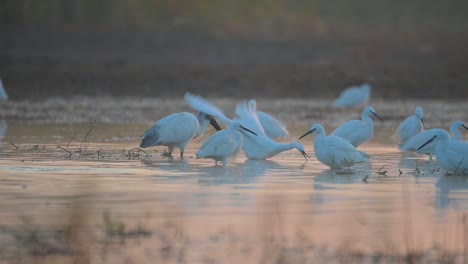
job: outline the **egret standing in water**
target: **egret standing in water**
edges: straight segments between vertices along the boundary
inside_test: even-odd
[[[424,118],[423,120],[424,114],[422,108],[418,107],[416,107],[415,114],[407,118],[402,122],[400,124],[396,132],[400,138],[400,142],[403,143],[405,142],[416,135],[424,131]]]
[[[256,101],[252,98],[248,103],[249,107],[252,111],[256,112],[259,121],[263,128],[265,133],[270,139],[274,140],[278,138],[283,138],[288,136],[288,132],[285,127],[281,124],[282,123],[272,116],[266,113],[261,111],[257,111]]]
[[[189,142],[193,139],[202,136],[209,123],[217,130],[221,130],[220,126],[212,116],[205,114],[201,112],[196,116],[190,113],[184,112],[172,114],[156,122],[155,125],[145,132],[140,145],[141,148],[145,148],[155,146],[168,146],[168,154],[171,155],[175,147],[180,148],[180,157],[183,158],[184,149]]]
[[[369,101],[371,92],[371,88],[369,84],[362,84],[364,85],[350,87],[344,90],[337,99],[333,102],[332,106],[335,108],[354,108],[359,106],[364,105]]]
[[[468,174],[468,143],[464,142],[460,140],[456,140],[450,139],[448,132],[442,129],[438,129],[440,130],[435,131],[434,135],[417,149],[418,151],[430,144],[435,144],[435,153],[439,166],[445,171],[449,173],[456,174]]]
[[[421,147],[422,145],[436,135],[444,132],[448,134],[446,130],[438,128],[433,128],[435,129],[430,129],[422,132],[416,135],[405,142],[399,145],[399,151],[412,151],[416,152],[420,154],[425,154],[430,156],[428,160],[432,160],[436,150],[436,143],[428,143]],[[461,140],[462,136],[460,130],[461,128],[468,129],[468,128],[462,121],[458,120],[451,123],[450,130],[452,134],[452,140]]]
[[[331,135],[327,136],[324,129],[322,125],[316,124],[309,128],[311,129],[299,138],[300,139],[312,133],[318,133],[314,140],[314,149],[317,159],[322,163],[328,166],[332,169],[340,169],[344,167],[344,166],[349,167],[355,163],[366,162],[366,158],[348,141],[336,136]]]
[[[348,141],[355,147],[357,147],[363,143],[369,140],[373,137],[373,122],[369,115],[373,115],[379,119],[379,120],[384,121],[376,113],[373,107],[367,106],[363,111],[361,117],[362,120],[352,120],[344,123],[332,132],[332,135],[337,136],[344,139]]]
[[[236,109],[236,113],[239,117],[233,120],[240,122],[243,126],[248,128],[258,135],[256,136],[249,133],[242,133],[243,139],[242,148],[249,159],[266,159],[274,156],[284,151],[290,150],[295,148],[307,159],[308,157],[302,145],[296,142],[286,143],[279,143],[274,141],[267,137],[262,126],[259,121],[255,111],[252,111],[245,102],[237,104]],[[217,118],[228,125],[233,121],[228,118],[215,106],[201,97],[186,93],[184,98],[193,109],[209,114]]]
[[[235,121],[230,123],[228,130],[219,131],[214,134],[205,141],[202,145],[200,149],[196,154],[197,158],[210,158],[215,160],[216,167],[218,161],[222,161],[225,167],[228,161],[229,160],[234,159],[242,147],[242,137],[241,133],[250,133],[256,136],[257,134],[247,128],[243,126],[238,122]]]

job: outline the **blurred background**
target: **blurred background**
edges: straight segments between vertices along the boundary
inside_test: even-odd
[[[186,90],[204,95],[226,97],[298,97],[333,98],[347,86],[369,82],[373,87],[373,98],[433,98],[456,99],[468,95],[468,2],[464,0],[352,0],[197,0],[1,0],[0,5],[0,75],[11,99],[83,95],[97,96],[181,97]]]

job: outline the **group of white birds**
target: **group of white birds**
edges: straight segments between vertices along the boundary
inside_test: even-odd
[[[257,110],[256,101],[252,100],[238,103],[235,110],[236,115],[232,120],[225,116],[222,111],[209,101],[201,97],[187,92],[184,97],[189,106],[200,113],[196,116],[186,112],[172,114],[160,120],[144,134],[140,147],[144,148],[154,146],[167,146],[170,156],[176,146],[180,149],[180,156],[183,157],[184,149],[191,140],[202,136],[209,123],[218,130],[204,142],[196,154],[196,158],[207,158],[214,159],[216,165],[220,160],[224,166],[242,150],[248,159],[267,159],[285,151],[296,149],[303,155],[306,161],[309,157],[302,145],[296,142],[286,143],[281,143],[274,140],[288,136],[288,132],[280,122],[269,114]],[[462,121],[454,121],[451,127],[452,137],[443,129],[438,128],[425,130],[422,108],[417,107],[414,115],[409,117],[402,122],[396,132],[400,140],[399,149],[403,151],[412,151],[430,155],[430,160],[435,155],[440,167],[445,171],[456,174],[468,173],[468,143],[461,140],[460,128],[468,129]],[[369,157],[366,153],[355,149],[360,145],[370,140],[373,136],[373,122],[372,117],[382,120],[371,105],[363,109],[360,120],[352,120],[344,123],[327,136],[322,124],[315,124],[304,134],[299,139],[316,132],[313,144],[317,160],[333,169],[339,169],[351,166],[356,163],[366,162]],[[366,84],[345,90],[332,106],[348,108],[366,104],[370,96],[370,86]],[[215,119],[219,120],[227,125],[228,129],[223,131]]]

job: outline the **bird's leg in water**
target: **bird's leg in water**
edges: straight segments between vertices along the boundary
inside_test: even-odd
[[[333,171],[335,160],[335,156],[332,157],[332,162],[330,171],[333,176]]]
[[[167,152],[166,151],[161,155],[168,158],[172,158],[172,153],[174,149],[174,147],[169,146]]]
[[[180,156],[181,159],[183,159],[183,155],[184,153],[185,152],[181,151]]]
[[[349,174],[351,174],[350,166],[353,164],[353,160],[349,161],[349,162],[345,159],[344,161],[346,164],[348,171]]]

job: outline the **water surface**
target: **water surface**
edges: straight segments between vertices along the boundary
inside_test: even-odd
[[[105,113],[94,123],[93,115],[78,107],[73,110],[68,122],[56,117],[67,117],[67,111],[51,110],[47,119],[42,111],[37,119],[27,119],[31,111],[18,114],[21,103],[8,105],[4,113],[6,117],[0,155],[0,255],[2,262],[21,263],[79,262],[106,263],[256,263],[379,262],[465,262],[468,255],[466,213],[468,206],[468,178],[461,176],[446,176],[438,167],[436,162],[429,162],[426,156],[398,153],[392,133],[406,112],[412,112],[410,104],[401,102],[377,103],[374,108],[387,120],[383,123],[375,122],[375,138],[359,148],[371,155],[370,163],[353,166],[350,171],[331,172],[326,166],[318,162],[313,154],[312,137],[301,140],[312,159],[306,162],[300,153],[291,150],[266,161],[248,161],[243,154],[225,168],[215,166],[212,160],[195,159],[194,155],[205,138],[214,132],[211,128],[204,137],[189,144],[184,160],[180,160],[176,151],[173,159],[161,156],[165,147],[148,148],[145,152],[136,151],[141,134],[157,119],[165,115],[164,108],[134,119],[119,121],[117,114],[122,104],[133,105],[127,99],[103,110],[97,106],[94,113]],[[316,122],[325,123],[328,133],[344,120],[359,117],[359,112],[341,112],[325,108],[320,102],[259,100],[259,107],[278,114],[286,123],[294,140]],[[414,102],[426,106],[427,125],[448,127],[452,115],[462,119],[465,109],[462,103]],[[217,100],[229,108],[235,103],[228,100]],[[145,114],[146,104],[142,107],[135,106],[136,112]],[[92,126],[89,138],[83,139]]]

